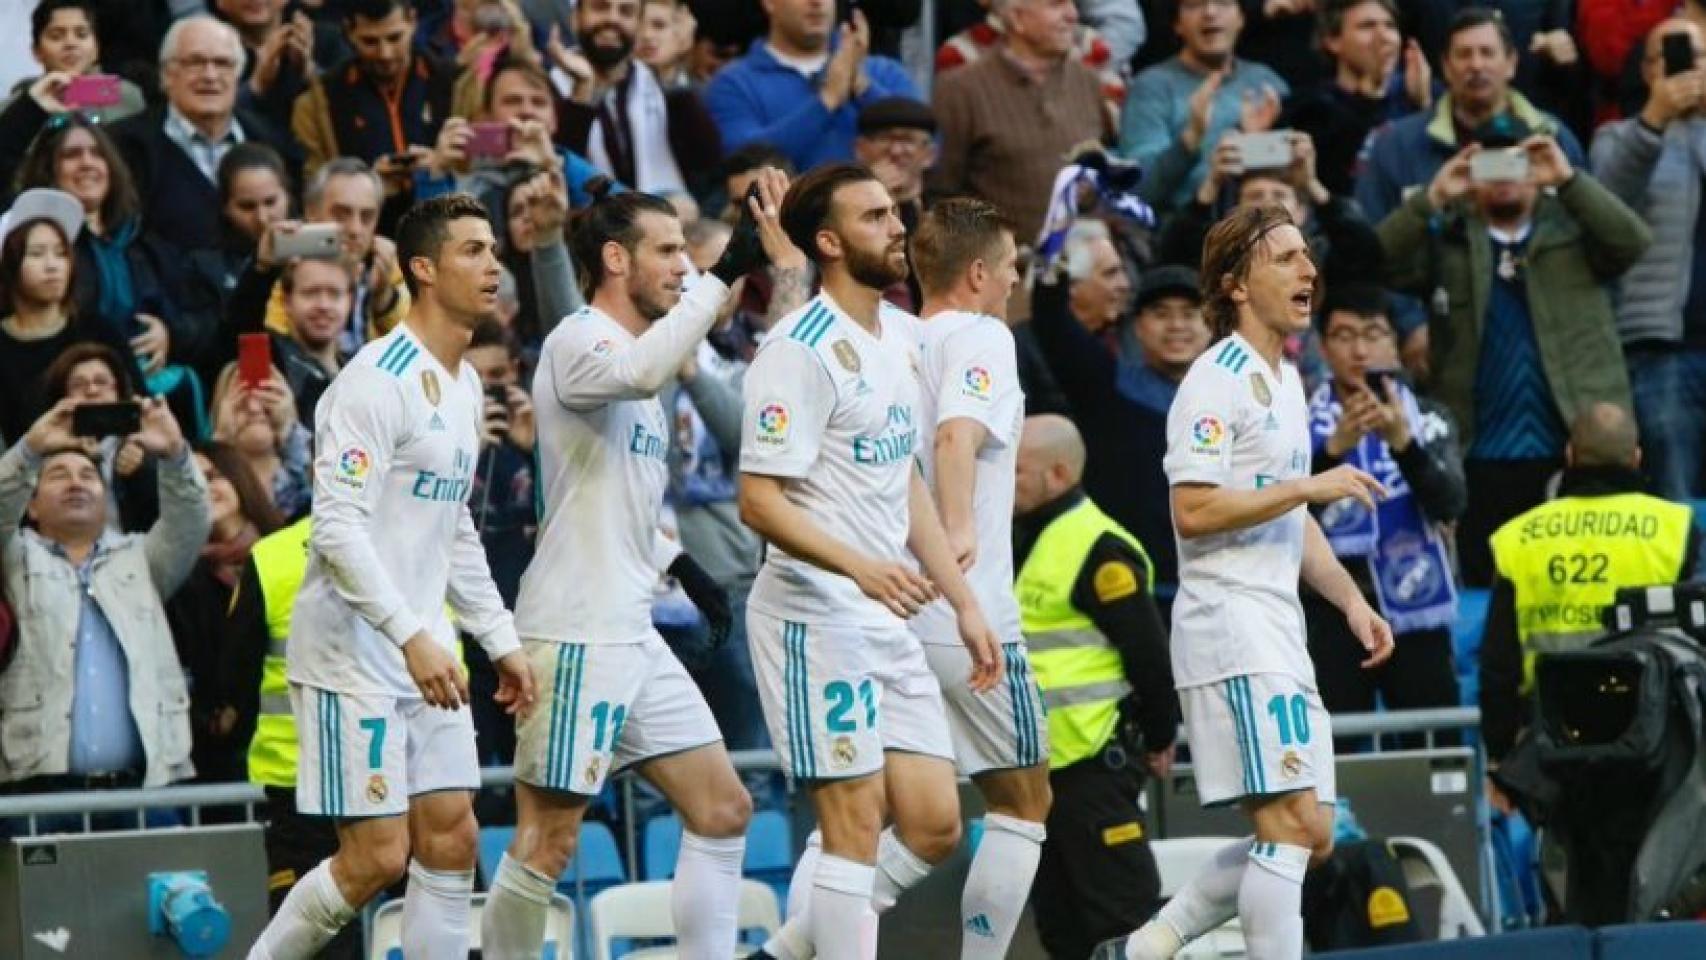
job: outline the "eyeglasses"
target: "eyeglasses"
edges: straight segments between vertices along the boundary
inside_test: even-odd
[[[1327,335],[1326,340],[1336,346],[1345,347],[1359,340],[1366,346],[1378,346],[1392,338],[1392,333],[1388,328],[1381,326],[1371,326],[1358,330],[1342,328],[1333,331]]]
[[[218,74],[230,74],[236,72],[238,65],[238,61],[231,57],[215,57],[196,55],[181,57],[173,57],[169,62],[181,69],[192,74],[204,72],[210,67]]]

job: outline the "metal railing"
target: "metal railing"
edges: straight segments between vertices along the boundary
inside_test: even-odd
[[[78,816],[84,831],[92,829],[94,817],[130,813],[135,829],[145,829],[147,810],[180,810],[188,827],[200,826],[207,810],[225,809],[225,820],[241,811],[241,820],[258,821],[257,809],[267,801],[261,787],[247,783],[182,785],[151,788],[0,796],[0,820],[22,821],[28,829],[13,832],[36,835],[40,818]],[[1334,737],[1371,737],[1370,751],[1379,753],[1381,734],[1422,734],[1426,748],[1435,748],[1439,734],[1455,733],[1474,756],[1473,774],[1476,792],[1485,773],[1485,756],[1479,738],[1480,711],[1471,707],[1335,715],[1332,719]],[[1496,877],[1490,840],[1490,814],[1485,802],[1477,800],[1477,829],[1481,874],[1479,904],[1491,929],[1497,917]],[[615,779],[623,817],[623,852],[632,868],[638,870],[639,828],[635,814],[634,776],[627,770]],[[766,751],[736,751],[730,754],[737,771],[780,772],[780,766],[773,752]],[[505,767],[482,768],[482,789],[505,788],[514,783],[514,768]]]

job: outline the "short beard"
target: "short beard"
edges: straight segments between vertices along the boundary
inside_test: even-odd
[[[666,316],[674,307],[674,303],[666,304],[660,299],[637,294],[630,299],[634,308],[647,322],[656,322]]]
[[[879,290],[883,290],[905,280],[909,274],[908,266],[904,258],[898,268],[892,265],[886,249],[881,254],[871,255],[849,246],[843,265],[851,278],[862,285]]]
[[[600,31],[601,33],[616,32],[622,39],[616,47],[608,47],[596,43],[588,42],[582,45],[581,51],[591,65],[601,73],[606,72],[629,59],[634,49],[634,38],[621,34],[617,31]]]
[[[1525,205],[1520,202],[1487,204],[1487,219],[1494,221],[1505,222],[1517,221],[1525,218],[1526,212]]]

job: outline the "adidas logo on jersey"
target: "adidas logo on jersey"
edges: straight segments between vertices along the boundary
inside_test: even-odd
[[[995,936],[991,923],[985,914],[979,913],[965,922],[965,929],[971,933],[981,937],[989,938]]]
[[[1279,430],[1280,425],[1274,413],[1270,411],[1267,416],[1264,425],[1264,429],[1270,432]]]
[[[429,428],[433,431],[444,431],[446,427],[445,423],[439,414],[435,410],[429,422]]]

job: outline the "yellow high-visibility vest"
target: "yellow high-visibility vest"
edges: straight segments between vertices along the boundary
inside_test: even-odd
[[[1522,694],[1532,692],[1536,655],[1578,649],[1605,633],[1600,616],[1621,588],[1676,583],[1684,566],[1692,519],[1692,508],[1638,492],[1595,497],[1567,497],[1544,503],[1510,520],[1489,539],[1497,572],[1513,584],[1518,636],[1523,656]]]
[[[264,786],[291,787],[295,786],[298,758],[297,729],[289,700],[285,656],[294,602],[306,572],[312,518],[307,517],[254,543],[251,554],[256,570],[267,627],[269,645],[264,662],[256,729],[248,751],[248,773],[250,781]]]
[[[1146,589],[1153,590],[1153,567],[1138,540],[1086,499],[1056,518],[1041,532],[1014,583],[1030,660],[1047,712],[1051,770],[1061,768],[1099,753],[1113,735],[1119,720],[1119,702],[1131,692],[1119,651],[1112,646],[1090,618],[1072,605],[1071,594],[1092,548],[1103,534],[1113,534],[1130,545],[1142,559],[1147,572]],[[1111,572],[1130,577],[1124,566]]]

